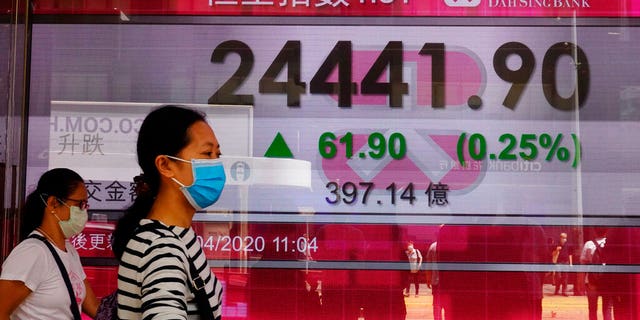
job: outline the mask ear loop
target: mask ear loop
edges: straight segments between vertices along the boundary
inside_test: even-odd
[[[188,163],[191,163],[191,161],[188,161],[184,159],[177,157],[169,155],[164,155],[170,159],[177,160],[175,161],[180,161]],[[185,185],[173,177],[171,179],[183,188],[186,187]]]
[[[173,177],[171,179],[183,188],[187,187],[182,183]]]
[[[45,206],[45,209],[48,205],[48,204],[44,197],[48,197],[49,195],[45,193],[42,193],[38,195]],[[51,213],[55,215],[55,210],[51,210]],[[56,214],[56,219],[57,217],[59,221],[59,219]]]
[[[178,157],[168,155],[164,155],[167,157],[171,159],[184,162],[189,163],[190,163],[192,162]]]
[[[190,161],[177,157],[169,155],[164,155],[167,157],[174,160],[181,161],[187,163],[189,163],[193,165],[192,161]],[[186,186],[182,183],[173,177],[171,179],[183,188],[184,188],[188,187]]]
[[[44,205],[46,206],[48,205],[47,202],[44,197],[48,197],[49,195],[45,193],[40,193],[39,196]]]

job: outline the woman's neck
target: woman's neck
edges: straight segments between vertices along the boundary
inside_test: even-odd
[[[39,226],[36,230],[40,232],[47,240],[63,251],[66,251],[65,238],[60,229],[57,225],[53,225],[43,223],[43,224]]]
[[[164,192],[160,191],[147,217],[147,218],[160,221],[167,225],[172,225],[187,228],[191,227],[192,220],[196,210],[189,204],[181,193],[176,194],[175,192]]]

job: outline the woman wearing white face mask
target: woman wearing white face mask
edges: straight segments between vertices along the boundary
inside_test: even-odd
[[[220,195],[225,184],[225,174],[220,159],[220,146],[213,131],[202,114],[193,110],[177,106],[164,106],[153,111],[147,116],[140,127],[137,145],[138,162],[143,172],[139,183],[143,184],[135,201],[119,221],[114,233],[113,250],[120,263],[118,274],[117,314],[122,319],[221,319],[222,285],[212,273],[191,225],[196,210],[201,210],[215,203]]]
[[[82,231],[87,220],[87,190],[81,177],[74,171],[64,168],[57,168],[44,173],[40,179],[36,190],[27,197],[21,217],[21,236],[24,240],[14,248],[3,265],[0,280],[0,320],[9,319],[69,319],[80,320],[80,312],[83,311],[91,317],[95,316],[98,302],[86,278],[77,252],[69,239]]]

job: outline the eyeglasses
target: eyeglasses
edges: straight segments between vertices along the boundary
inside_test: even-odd
[[[86,210],[90,207],[88,203],[88,200],[76,199],[70,198],[66,198],[60,199],[62,198],[57,198],[57,200],[63,204],[68,207],[71,207],[62,199],[69,201],[73,201],[78,203],[78,207],[83,210]]]

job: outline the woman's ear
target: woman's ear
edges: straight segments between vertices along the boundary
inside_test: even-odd
[[[54,209],[60,204],[55,196],[48,196],[47,199],[46,203],[47,207]]]
[[[170,178],[174,177],[175,173],[174,172],[174,166],[173,161],[166,156],[164,155],[158,155],[155,159],[155,165],[161,175]]]
[[[52,196],[48,196],[47,199],[47,206],[53,208],[57,207],[58,205],[58,199],[55,198],[57,197]]]

